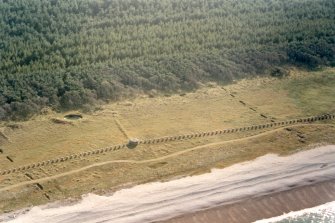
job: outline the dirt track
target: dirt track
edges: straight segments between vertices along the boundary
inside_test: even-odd
[[[12,185],[6,187],[0,188],[0,192],[10,190],[18,187],[23,186],[44,182],[50,180],[56,179],[61,177],[66,176],[86,170],[90,169],[94,167],[101,166],[108,164],[119,163],[125,163],[140,164],[154,162],[159,161],[184,154],[193,151],[201,149],[205,149],[214,146],[223,145],[227,144],[255,138],[273,133],[287,128],[287,126],[282,127],[251,136],[246,137],[242,138],[225,141],[217,142],[199,146],[194,147],[167,155],[152,159],[144,160],[115,160],[97,163],[90,165],[77,169],[47,177],[42,178],[23,182]],[[335,126],[330,124],[308,124],[308,125],[319,126]],[[291,125],[290,127],[306,126],[307,124],[297,124],[295,125]]]
[[[273,154],[268,154],[251,161],[233,165],[223,169],[213,169],[210,173],[180,178],[165,182],[156,182],[138,185],[133,187],[117,191],[110,196],[101,196],[90,193],[85,196],[79,201],[70,205],[66,204],[53,205],[33,208],[29,211],[18,216],[10,222],[20,223],[24,222],[55,223],[62,222],[66,223],[81,222],[85,223],[102,222],[125,223],[150,222],[158,222],[162,220],[174,218],[167,223],[204,222],[211,222],[215,223],[228,222],[248,223],[266,217],[271,217],[294,210],[298,210],[332,201],[335,196],[334,172],[335,168],[335,145],[328,145],[305,151],[303,151],[284,157]]]

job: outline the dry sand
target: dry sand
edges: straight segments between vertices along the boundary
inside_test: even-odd
[[[272,154],[260,157],[255,160],[239,164],[223,169],[214,169],[211,173],[179,179],[167,182],[159,182],[139,185],[129,189],[123,189],[110,196],[101,196],[90,194],[84,196],[81,202],[70,206],[55,206],[54,204],[33,208],[28,212],[20,215],[12,221],[8,215],[0,217],[3,221],[28,223],[32,222],[46,222],[50,223],[61,222],[111,222],[116,223],[155,222],[170,219],[166,222],[216,222],[248,222],[252,220],[281,214],[284,211],[289,211],[293,209],[308,207],[314,204],[334,200],[335,194],[335,146],[331,145],[297,153],[287,157],[282,157]],[[238,219],[238,216],[248,216],[242,218]]]
[[[256,221],[262,219],[266,219],[278,216],[282,216],[282,214],[297,211],[307,208],[309,208],[324,204],[331,201],[335,201],[335,180],[331,180],[303,186],[296,185],[297,187],[290,190],[272,193],[258,197],[253,197],[231,204],[223,205],[205,210],[198,211],[193,213],[187,213],[165,221],[158,221],[161,223],[239,223],[247,223]],[[264,223],[270,222],[268,220],[264,220]]]

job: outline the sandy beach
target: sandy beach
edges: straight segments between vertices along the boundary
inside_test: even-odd
[[[248,162],[234,165],[224,169],[213,169],[211,173],[177,179],[167,182],[158,182],[145,184],[118,191],[111,196],[100,196],[92,194],[84,195],[81,202],[68,206],[56,206],[52,204],[33,208],[28,212],[20,215],[13,219],[13,214],[0,217],[3,222],[46,222],[50,223],[57,222],[111,222],[116,223],[121,222],[125,223],[146,222],[232,222],[251,222],[259,219],[271,217],[287,212],[317,205],[335,200],[335,146],[331,145],[297,153],[286,157],[280,157],[274,154],[269,154]]]
[[[185,214],[165,221],[158,221],[162,223],[193,223],[216,222],[220,223],[224,222],[239,223],[244,223],[253,222],[258,220],[277,216],[294,211],[313,207],[324,204],[331,201],[335,201],[335,180],[302,186],[296,185],[296,188],[289,190],[253,198],[249,198],[245,200],[231,204],[224,205],[217,207],[192,213]]]

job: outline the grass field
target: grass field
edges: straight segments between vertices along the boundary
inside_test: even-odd
[[[329,68],[321,71],[309,72],[292,69],[289,76],[283,79],[269,78],[258,78],[240,81],[223,87],[210,83],[197,91],[183,95],[159,96],[151,97],[144,95],[132,100],[107,105],[95,113],[83,115],[83,120],[64,120],[64,114],[50,112],[23,123],[1,123],[0,147],[4,153],[0,153],[0,169],[7,169],[62,156],[126,142],[129,136],[140,139],[173,135],[266,123],[270,122],[326,113],[335,113],[335,69]],[[319,144],[335,143],[334,134],[335,134],[334,121],[324,121],[309,125],[297,125],[288,130],[284,128],[246,132],[153,145],[141,145],[133,150],[126,149],[92,156],[0,177],[0,189],[23,182],[46,178],[40,181],[39,186],[34,183],[14,188],[0,194],[0,211],[5,212],[16,209],[72,197],[76,197],[89,192],[104,193],[118,188],[154,180],[162,180],[178,176],[201,173],[213,167],[223,167],[271,152],[285,155],[301,149],[307,149]],[[49,180],[47,178],[92,165],[110,161],[116,162],[97,166]],[[144,162],[120,162],[116,160],[132,160]]]
[[[314,72],[304,78],[298,78],[288,82],[286,87],[289,91],[289,95],[300,108],[307,114],[312,114],[326,112],[335,112],[335,92],[334,88],[335,84],[335,70],[331,69],[323,72]]]

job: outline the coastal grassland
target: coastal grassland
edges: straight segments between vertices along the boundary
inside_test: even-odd
[[[0,207],[2,211],[26,207],[33,205],[41,204],[52,201],[63,200],[67,198],[78,198],[83,194],[91,192],[101,194],[105,194],[125,187],[147,182],[161,180],[167,180],[177,177],[204,173],[210,171],[212,167],[222,168],[237,163],[253,159],[268,153],[276,153],[282,155],[287,155],[304,149],[308,149],[323,144],[334,144],[335,140],[333,136],[335,133],[335,129],[334,125],[322,124],[315,124],[313,125],[302,125],[288,128],[283,128],[256,136],[238,140],[218,143],[199,148],[196,147],[178,155],[151,161],[144,161],[148,159],[143,159],[142,163],[111,163],[95,167],[49,180],[41,180],[39,184],[43,185],[44,191],[39,190],[33,185],[27,185],[20,187],[13,188],[0,197],[2,206]],[[303,135],[306,141],[302,143],[298,134]],[[50,200],[45,198],[44,193],[48,193]],[[59,164],[57,169],[62,169],[61,164]],[[137,150],[143,149],[143,144]]]
[[[302,116],[314,115],[335,112],[335,68],[325,68],[315,71],[307,71],[302,69],[288,68],[289,72],[289,76],[285,78],[274,78],[268,77],[248,79],[241,80],[237,84],[229,85],[225,88],[239,99],[246,102],[254,107],[259,112],[269,116],[272,116],[280,120]]]
[[[255,113],[259,115],[262,114],[267,117],[271,117],[275,120],[282,120],[300,117],[306,115],[303,110],[299,107],[289,95],[287,89],[283,87],[278,87],[278,85],[285,85],[284,80],[270,77],[266,77],[264,78],[246,79],[238,82],[237,84],[229,85],[226,87],[227,91],[235,96],[236,100],[245,102],[249,108],[255,109]]]
[[[302,74],[298,71],[300,75],[304,75],[304,78],[296,78],[288,82],[286,89],[288,89],[289,97],[293,98],[295,104],[299,107],[303,109],[306,114],[311,114],[332,112],[333,114],[335,111],[335,69],[333,68],[331,69],[322,70],[320,71],[310,72],[306,75]]]
[[[0,163],[0,169],[5,169],[26,164],[33,163],[37,161],[47,160],[51,158],[58,157],[102,147],[112,144],[116,144],[127,141],[117,127],[113,120],[102,117],[97,118],[91,121],[95,116],[90,116],[90,120],[85,118],[77,122],[71,122],[74,124],[56,124],[51,121],[51,119],[56,117],[62,120],[62,116],[58,114],[53,114],[52,116],[42,117],[19,124],[19,128],[17,129],[6,128],[6,133],[10,140],[4,142],[2,145],[4,151],[4,155],[0,158],[4,161]],[[9,162],[3,157],[8,156],[12,158],[14,162]]]
[[[141,99],[134,101],[134,106],[126,108],[122,106],[119,110],[120,114],[120,119],[123,124],[131,133],[135,137],[145,138],[156,137],[164,135],[174,135],[183,134],[191,132],[197,132],[206,131],[210,129],[217,129],[230,128],[265,122],[262,118],[252,113],[246,108],[226,94],[219,86],[212,88],[204,88],[196,92],[188,94],[184,96],[175,95],[168,97],[160,97],[152,99]]]
[[[289,76],[279,79],[270,77],[247,79],[225,86],[221,86],[211,83],[191,93],[179,95],[165,95],[150,97],[142,95],[133,100],[110,104],[91,114],[85,114],[82,119],[74,121],[66,120],[65,124],[56,123],[51,120],[63,120],[64,113],[51,113],[35,117],[29,121],[18,123],[2,123],[2,130],[8,139],[1,139],[0,169],[7,169],[116,144],[126,143],[127,139],[116,123],[116,119],[120,122],[129,136],[141,139],[220,129],[233,128],[265,123],[269,123],[272,116],[275,121],[333,112],[334,102],[330,96],[335,93],[330,87],[335,86],[333,80],[334,68],[327,68],[323,70],[313,72],[291,69]],[[252,159],[270,152],[285,155],[320,144],[334,144],[335,121],[328,121],[292,126],[288,128],[257,130],[189,140],[151,145],[141,145],[133,150],[125,149],[69,161],[27,171],[33,179],[41,179],[72,171],[76,172],[40,182],[43,189],[38,188],[35,184],[13,188],[0,195],[0,208],[1,212],[73,197],[77,198],[82,194],[90,192],[103,193],[127,186],[157,180],[163,180],[185,175],[196,174],[208,171],[213,167],[225,167],[232,164]],[[0,189],[23,182],[32,180],[24,173],[16,173],[0,177]],[[93,167],[82,171],[74,171],[88,166],[113,160],[114,163]],[[118,160],[127,160],[144,161],[140,163],[133,162],[118,163]],[[302,84],[306,83],[306,87],[293,87],[298,82]],[[316,104],[312,100],[322,101],[322,107]],[[313,90],[313,98],[307,93]],[[7,156],[13,159],[13,163],[8,160]],[[269,118],[262,117],[262,113]],[[312,109],[307,111],[306,106]]]

